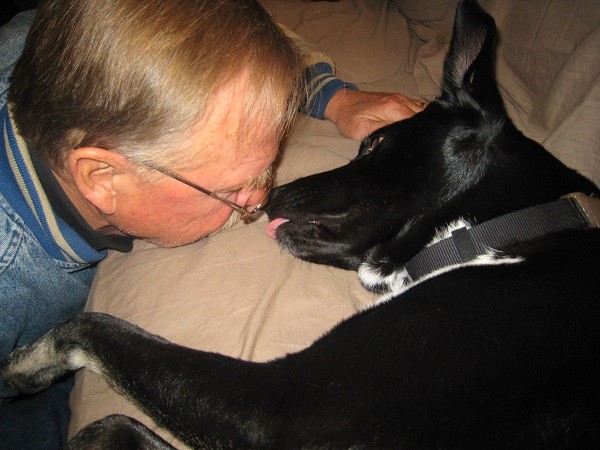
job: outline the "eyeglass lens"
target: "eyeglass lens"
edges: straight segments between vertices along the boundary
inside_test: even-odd
[[[253,213],[264,206],[266,204],[271,188],[271,183],[267,184],[269,185],[258,187],[252,187],[242,188],[242,189],[237,197],[245,198],[243,209],[249,213]]]

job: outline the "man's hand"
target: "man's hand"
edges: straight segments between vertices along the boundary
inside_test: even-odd
[[[338,129],[343,136],[360,141],[376,130],[391,123],[406,119],[421,111],[427,106],[428,101],[413,99],[399,93],[364,92],[347,89],[342,89],[336,92],[329,102],[324,113],[325,117],[335,123]]]

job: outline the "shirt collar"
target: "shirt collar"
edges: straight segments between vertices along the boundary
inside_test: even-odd
[[[105,236],[95,231],[82,217],[61,187],[51,170],[39,157],[35,149],[20,136],[11,116],[8,105],[0,109],[0,124],[3,130],[4,138],[0,146],[3,150],[0,154],[2,162],[0,169],[0,183],[2,187],[2,193],[51,256],[60,260],[88,263],[96,262],[106,257],[106,250],[112,249],[127,253],[132,247],[132,238],[123,236]]]
[[[95,231],[84,219],[74,206],[56,179],[54,175],[47,165],[40,160],[35,151],[31,151],[31,146],[29,142],[27,144],[33,165],[44,190],[55,212],[81,236],[96,250],[112,249],[122,252],[129,252],[132,248],[132,238],[126,236],[112,235],[106,236]]]

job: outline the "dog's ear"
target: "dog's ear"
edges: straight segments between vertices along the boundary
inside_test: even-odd
[[[461,0],[457,8],[452,38],[447,56],[444,63],[444,69],[442,91],[442,98],[450,102],[465,100],[465,96],[479,103],[485,102],[488,108],[495,104],[501,105],[501,101],[496,84],[494,65],[494,54],[496,31],[494,19],[482,9],[475,0]]]

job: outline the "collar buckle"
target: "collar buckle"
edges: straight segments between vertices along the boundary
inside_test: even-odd
[[[588,221],[589,227],[594,228],[600,228],[600,199],[598,198],[588,196],[581,192],[575,192],[563,196],[560,198],[570,199],[579,210],[584,218]]]

